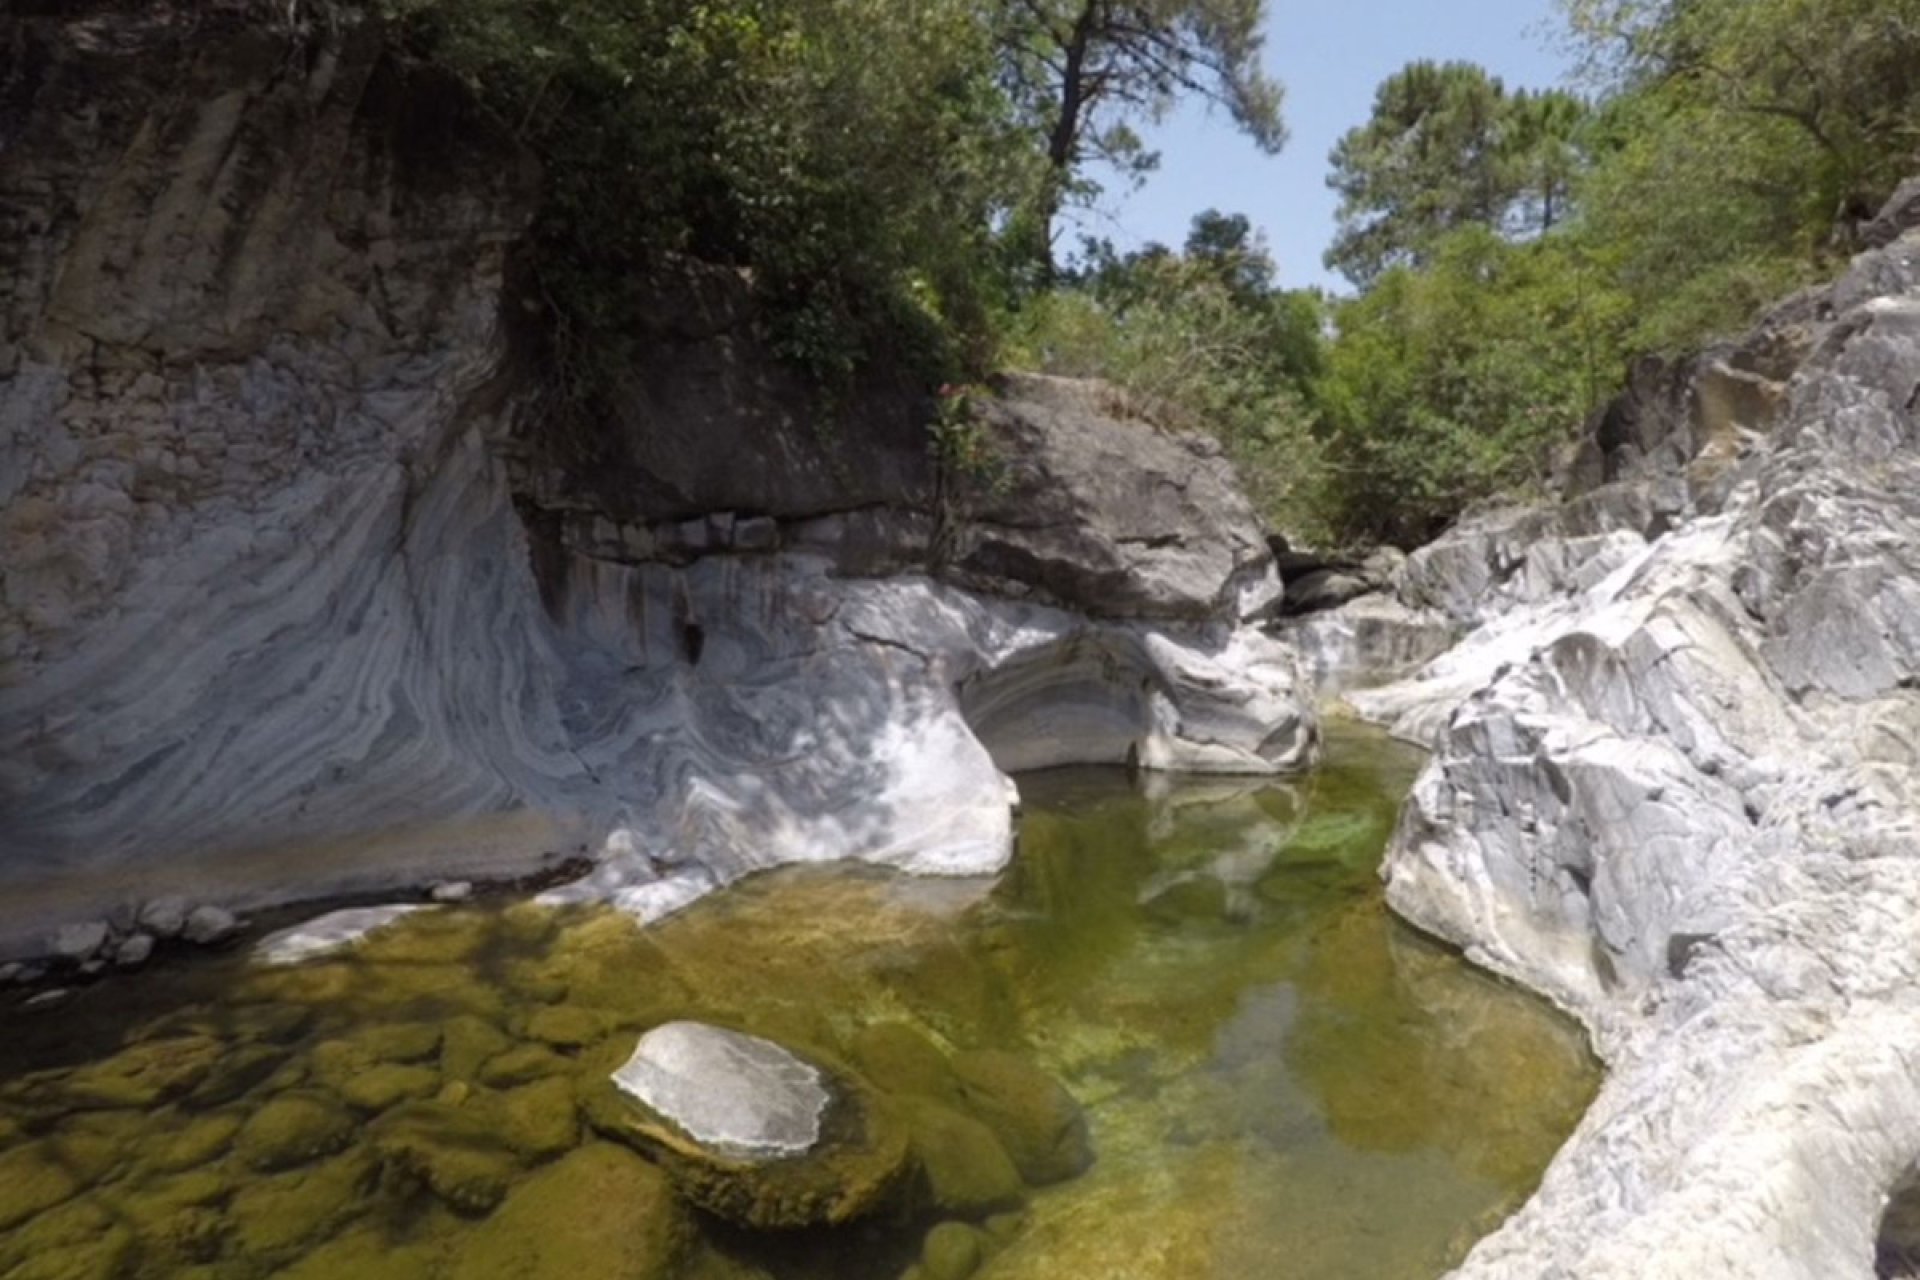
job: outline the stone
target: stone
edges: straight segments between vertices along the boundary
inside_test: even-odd
[[[213,1113],[192,1118],[179,1130],[155,1143],[150,1157],[154,1167],[165,1172],[178,1173],[210,1163],[227,1150],[242,1126],[242,1117],[228,1113]]]
[[[201,1084],[214,1071],[226,1048],[221,1042],[206,1036],[190,1035],[137,1042],[109,1058],[85,1064],[68,1075],[62,1087],[66,1097],[79,1107],[149,1109],[188,1093]]]
[[[348,909],[332,912],[270,934],[255,944],[254,955],[262,963],[270,965],[290,965],[348,950],[372,934],[426,908],[425,904],[394,904],[384,906]]]
[[[853,1058],[864,1076],[883,1090],[896,1094],[920,1095],[941,1102],[958,1103],[959,1088],[946,1054],[924,1033],[903,1022],[881,1022],[860,1029],[850,1046]]]
[[[360,1209],[379,1171],[361,1151],[350,1151],[309,1166],[240,1183],[224,1211],[232,1251],[255,1265],[289,1262],[329,1236]]]
[[[833,1098],[820,1071],[773,1042],[701,1023],[674,1022],[653,1029],[641,1037],[631,1057],[612,1078],[617,1087],[681,1130],[692,1142],[723,1157],[748,1161],[768,1160],[807,1154],[820,1139],[822,1120]]]
[[[540,1045],[517,1045],[489,1059],[479,1071],[479,1082],[493,1088],[508,1088],[550,1076],[569,1074],[573,1065],[551,1049]]]
[[[580,1126],[573,1083],[562,1077],[550,1077],[504,1092],[499,1099],[502,1116],[501,1132],[507,1143],[523,1155],[534,1160],[546,1159],[572,1149],[578,1140]]]
[[[984,1258],[982,1233],[967,1224],[958,1222],[943,1222],[932,1228],[923,1241],[920,1265],[926,1280],[967,1280],[979,1269]]]
[[[109,925],[103,920],[62,926],[55,934],[51,952],[62,960],[78,963],[91,959],[108,945],[111,933]]]
[[[185,897],[170,895],[148,901],[142,905],[137,915],[137,923],[143,929],[160,939],[174,939],[183,933],[191,907]]]
[[[404,1101],[429,1097],[441,1089],[442,1077],[434,1068],[393,1063],[380,1063],[355,1074],[340,1084],[338,1093],[355,1110],[371,1113],[382,1112]]]
[[[121,969],[133,969],[143,967],[151,957],[155,947],[155,939],[151,934],[137,933],[122,939],[114,950],[114,964]]]
[[[430,895],[434,902],[446,904],[451,903],[462,903],[470,900],[475,892],[472,882],[456,880],[438,883],[431,888]]]
[[[0,1232],[10,1231],[33,1216],[65,1201],[81,1189],[79,1182],[44,1143],[32,1143],[0,1152]]]
[[[1064,1180],[1082,1173],[1094,1161],[1083,1111],[1063,1086],[1024,1058],[1003,1051],[981,1050],[958,1054],[951,1060],[965,1108],[996,1135],[1025,1181],[1037,1187]]]
[[[226,941],[238,932],[241,926],[239,921],[233,913],[223,908],[211,905],[202,905],[189,912],[182,931],[185,940],[195,945],[210,946]]]
[[[901,1100],[900,1105],[911,1131],[913,1152],[925,1178],[931,1203],[938,1212],[976,1217],[1015,1206],[1023,1201],[1027,1190],[1020,1173],[994,1133],[985,1124],[929,1098],[915,1097]]]
[[[685,1024],[642,1045],[614,1078],[581,1098],[588,1124],[603,1135],[633,1147],[665,1167],[682,1195],[698,1207],[743,1227],[767,1229],[840,1224],[874,1211],[900,1191],[909,1168],[909,1135],[897,1112],[862,1083],[849,1076],[832,1077],[772,1042],[700,1024]]]
[[[691,1228],[665,1174],[637,1156],[612,1143],[594,1141],[521,1181],[487,1221],[464,1237],[447,1273],[454,1280],[672,1280],[688,1247]]]
[[[270,1172],[293,1168],[345,1149],[353,1139],[356,1127],[348,1114],[320,1094],[284,1094],[269,1100],[247,1118],[233,1143],[237,1155],[252,1168]]]
[[[397,1184],[422,1186],[459,1214],[481,1215],[498,1205],[519,1171],[519,1159],[511,1147],[504,1141],[493,1118],[483,1108],[436,1102],[411,1102],[387,1112],[372,1126],[368,1136],[386,1177]]]
[[[480,1082],[482,1069],[485,1064],[509,1050],[513,1042],[498,1026],[479,1017],[464,1015],[449,1020],[443,1025],[440,1054],[440,1072],[448,1081]],[[501,1083],[513,1083],[511,1070],[502,1072]]]
[[[605,1038],[613,1030],[613,1020],[602,1012],[573,1005],[549,1005],[533,1012],[526,1021],[525,1034],[528,1038],[560,1049],[577,1049],[591,1045]]]

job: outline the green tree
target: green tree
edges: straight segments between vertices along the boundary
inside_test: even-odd
[[[1265,0],[1004,0],[1000,35],[1005,83],[1042,141],[1046,169],[1022,225],[1023,248],[1044,281],[1052,279],[1057,218],[1068,202],[1095,193],[1086,169],[1096,159],[1137,177],[1158,163],[1133,126],[1159,120],[1181,96],[1192,95],[1218,105],[1263,151],[1278,152],[1287,137],[1281,115],[1282,87],[1263,70]]]
[[[1501,80],[1472,63],[1417,61],[1380,85],[1370,120],[1343,136],[1331,153],[1328,185],[1339,194],[1338,231],[1325,263],[1363,287],[1390,267],[1422,263],[1437,239],[1463,227],[1480,226],[1522,237],[1548,230],[1565,217],[1572,183],[1579,164],[1576,140],[1586,109],[1577,96],[1557,91],[1510,95]]]

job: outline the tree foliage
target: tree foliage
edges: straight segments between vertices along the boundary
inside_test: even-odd
[[[1509,94],[1501,80],[1473,63],[1412,63],[1380,85],[1370,121],[1344,135],[1331,153],[1328,185],[1339,194],[1338,233],[1325,261],[1363,288],[1390,267],[1421,264],[1439,239],[1468,225],[1519,234],[1545,232],[1564,217],[1577,161],[1576,137],[1586,110],[1578,98],[1561,91]]]
[[[1158,163],[1133,126],[1158,120],[1184,95],[1219,105],[1263,151],[1278,152],[1287,137],[1281,115],[1282,89],[1262,68],[1264,0],[1008,0],[999,23],[1004,79],[1012,98],[1043,142],[1047,170],[1023,225],[1026,246],[1043,279],[1051,277],[1057,216],[1069,201],[1095,192],[1087,173],[1090,162],[1103,161],[1124,174],[1139,176]]]

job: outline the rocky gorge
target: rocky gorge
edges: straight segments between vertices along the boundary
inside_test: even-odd
[[[1323,594],[1329,609],[1280,619],[1291,583],[1216,445],[1133,419],[1099,385],[1010,376],[978,416],[992,466],[960,476],[928,446],[926,396],[877,385],[824,431],[805,388],[769,355],[738,277],[691,261],[660,266],[620,421],[587,432],[542,415],[515,257],[538,167],[446,77],[392,55],[371,28],[287,31],[238,14],[99,2],[0,18],[10,62],[1,74],[0,295],[0,955],[97,963],[283,903],[541,873],[549,906],[616,909],[619,940],[579,942],[563,980],[514,955],[506,985],[566,1012],[589,974],[616,1007],[602,954],[643,950],[629,921],[656,922],[758,869],[844,860],[948,877],[999,871],[1012,853],[1017,772],[1075,763],[1259,777],[1304,771],[1320,752],[1317,698],[1330,695],[1432,752],[1386,852],[1387,899],[1407,919],[1580,1017],[1609,1071],[1603,1090],[1529,1202],[1473,1250],[1460,1276],[1904,1276],[1920,1241],[1904,1224],[1920,1157],[1920,873],[1920,465],[1920,199],[1908,191],[1844,279],[1790,301],[1749,338],[1679,366],[1645,366],[1564,468],[1561,500],[1474,517],[1430,547]],[[604,1024],[518,1011],[507,1021],[548,1057],[499,1043],[339,1049],[340,1075],[378,1064],[394,1096],[336,1105],[322,1054],[269,1107],[219,1139],[241,1158],[427,1182],[454,1212],[502,1204],[485,1229],[511,1239],[553,1203],[603,1192],[668,1203],[656,1169],[601,1141],[510,1182],[565,1143],[459,1133],[492,1160],[442,1167],[451,1086],[553,1112],[533,1091],[582,1063],[609,1080],[671,999]],[[418,921],[374,938],[437,978],[488,950],[463,928]],[[212,1032],[189,1019],[160,1033],[183,1097],[234,1083],[180,1045]],[[635,1135],[599,1091],[580,1101],[587,1128],[673,1165],[658,1133]],[[276,997],[362,980],[327,963],[249,977]],[[278,938],[289,960],[322,959],[366,929]],[[1056,1085],[1031,1084],[1056,1113],[1045,1131],[1085,1164]],[[992,1105],[947,1101],[936,1123],[976,1137]],[[345,1150],[356,1110],[383,1115],[372,1161]],[[999,1156],[997,1205],[1048,1179]],[[788,1041],[853,1049],[795,1014]],[[684,1250],[678,1209],[661,1210],[662,1252]],[[344,1235],[327,1261],[359,1267],[367,1241]],[[711,1204],[733,1204],[725,1184],[679,1170]],[[807,1098],[807,1063],[769,1056]],[[458,989],[491,1028],[499,998]]]

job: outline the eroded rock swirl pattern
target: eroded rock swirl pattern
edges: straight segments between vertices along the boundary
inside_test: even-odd
[[[1011,793],[1001,767],[1130,758],[1141,766],[1269,773],[1307,764],[1315,744],[1286,650],[1238,624],[1279,590],[1258,527],[1216,449],[1116,422],[1107,452],[1134,450],[1155,492],[1102,528],[991,511],[948,538],[967,586],[936,582],[911,491],[892,513],[814,509],[768,515],[688,514],[684,490],[650,533],[644,505],[607,516],[580,498],[560,518],[514,431],[521,382],[501,320],[511,250],[530,210],[530,173],[513,143],[434,73],[389,57],[363,28],[278,35],[236,18],[104,3],[8,22],[6,36],[42,74],[7,84],[8,182],[0,192],[6,343],[0,354],[0,809],[0,940],[32,950],[60,924],[172,893],[239,904],[527,868],[546,855],[590,855],[595,872],[561,896],[610,896],[649,916],[758,866],[857,857],[935,872],[987,872],[1008,855]],[[1024,489],[1097,508],[1097,468],[1063,472],[1061,430],[1091,431],[1068,388],[1034,384],[998,413]],[[860,518],[895,538],[872,577],[840,543]],[[925,433],[873,485],[925,468]],[[1165,512],[1189,523],[1146,541],[1130,525]],[[1076,589],[1126,608],[1076,607]]]
[[[1408,683],[1351,696],[1363,710],[1435,746],[1387,859],[1390,900],[1402,913],[1583,1016],[1611,1070],[1603,1094],[1526,1209],[1475,1250],[1460,1277],[1747,1277],[1770,1280],[1909,1275],[1916,1239],[1902,1228],[1904,1194],[1920,1149],[1920,545],[1920,232],[1863,257],[1835,287],[1794,300],[1744,343],[1703,359],[1664,405],[1666,436],[1653,439],[1654,404],[1615,406],[1616,445],[1612,481],[1561,508],[1481,520],[1412,558],[1401,596],[1479,628]]]

